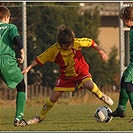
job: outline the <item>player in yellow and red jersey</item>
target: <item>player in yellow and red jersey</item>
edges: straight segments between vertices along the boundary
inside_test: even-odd
[[[81,53],[82,46],[83,47],[91,47],[95,49],[99,53],[102,58],[105,62],[108,58],[107,54],[91,39],[89,38],[75,38],[74,32],[71,29],[64,25],[60,25],[57,34],[57,42],[50,47],[41,54],[38,56],[36,58],[29,66],[22,71],[22,73],[27,73],[30,69],[38,64],[43,65],[47,62],[53,62],[60,66],[60,77],[57,78],[56,82],[55,87],[52,94],[46,101],[41,111],[41,114],[30,119],[27,123],[30,124],[35,124],[42,121],[45,118],[46,114],[53,106],[57,101],[64,91],[74,91],[77,83],[78,85],[78,89],[84,87],[96,95],[99,99],[103,100],[106,104],[110,105],[114,104],[113,103],[112,99],[108,96],[102,93],[96,84],[93,82],[91,74],[89,72],[89,66],[84,59],[84,58]]]

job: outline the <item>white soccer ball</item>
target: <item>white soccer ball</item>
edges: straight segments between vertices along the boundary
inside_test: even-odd
[[[101,106],[97,108],[95,112],[95,118],[97,122],[108,123],[112,120],[112,118],[114,117],[107,115],[113,111],[108,107],[106,106]]]

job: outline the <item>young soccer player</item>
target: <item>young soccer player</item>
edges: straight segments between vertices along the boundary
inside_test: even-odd
[[[42,121],[45,117],[47,113],[54,105],[62,94],[63,92],[70,91],[74,91],[77,83],[79,89],[83,87],[83,86],[96,95],[99,99],[103,100],[106,104],[110,105],[114,104],[113,103],[112,99],[108,96],[102,93],[96,84],[93,82],[91,74],[89,72],[89,67],[87,63],[85,61],[81,53],[81,48],[84,47],[91,47],[98,51],[103,60],[107,60],[109,58],[108,57],[104,51],[91,39],[87,38],[75,38],[74,32],[71,29],[64,25],[60,25],[57,34],[57,42],[41,54],[26,68],[21,72],[23,73],[27,73],[30,69],[38,64],[42,65],[46,63],[47,62],[53,62],[60,66],[60,76],[56,81],[55,87],[51,95],[46,101],[41,111],[39,116],[36,116],[30,119],[27,123],[30,124],[35,124]]]
[[[110,115],[114,117],[118,117],[122,118],[126,116],[126,111],[125,113],[127,101],[129,100],[132,108],[133,110],[133,5],[128,5],[130,6],[124,7],[120,10],[119,15],[120,19],[122,19],[124,23],[127,27],[130,27],[130,63],[126,69],[125,69],[121,78],[120,90],[119,99],[118,105],[115,111],[110,114]],[[133,123],[133,118],[130,122],[132,121]]]
[[[20,68],[18,66],[17,60],[15,54],[14,46],[16,45],[19,49],[21,53],[21,57],[18,59],[20,63],[23,63],[24,59],[24,51],[21,39],[18,33],[18,31],[17,27],[13,24],[9,24],[10,17],[11,15],[9,9],[4,6],[0,6],[0,76],[7,86],[12,89],[17,88],[16,105],[16,112],[14,122],[14,126],[23,126],[27,125],[27,124],[23,118],[25,105],[26,100],[25,93],[25,85],[23,77],[23,75]]]

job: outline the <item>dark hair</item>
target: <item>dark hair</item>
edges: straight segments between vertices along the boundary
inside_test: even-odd
[[[0,6],[0,20],[1,20],[6,16],[8,16],[8,18],[11,14],[9,10],[9,9],[4,6]]]
[[[69,28],[63,24],[58,27],[57,37],[57,41],[60,45],[65,44],[70,44],[74,43],[74,38],[75,36],[73,31]]]
[[[133,20],[133,5],[129,5],[131,6],[123,7],[119,12],[119,17],[123,20]]]

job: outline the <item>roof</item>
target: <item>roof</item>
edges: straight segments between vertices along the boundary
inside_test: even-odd
[[[133,4],[133,2],[82,2],[81,4],[80,2],[81,10],[80,9],[81,13],[82,13],[87,10],[95,9],[97,6],[100,10],[100,15],[103,16],[118,16],[119,10],[122,5],[131,4]]]

